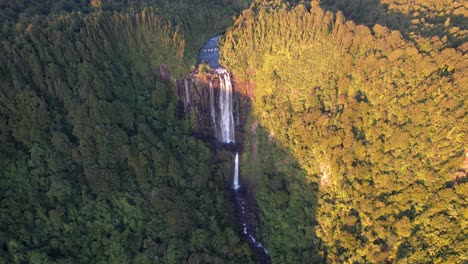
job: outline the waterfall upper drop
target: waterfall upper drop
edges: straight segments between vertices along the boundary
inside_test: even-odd
[[[233,189],[237,191],[240,187],[239,182],[239,156],[237,152],[236,151],[235,160],[234,170],[233,183]]]
[[[210,112],[214,135],[219,142],[227,144],[235,143],[235,121],[233,112],[234,110],[234,88],[231,79],[230,73],[218,63],[219,55],[219,50],[217,43],[220,36],[218,35],[208,40],[200,50],[198,58],[198,63],[208,63],[211,67],[209,83],[209,102]],[[190,94],[186,92],[186,102],[190,103]]]
[[[218,74],[220,79],[219,82],[219,102],[220,116],[219,120],[220,138],[219,138],[222,143],[235,143],[234,135],[235,125],[234,127],[233,104],[233,89],[231,81],[229,72],[224,68],[215,69]]]

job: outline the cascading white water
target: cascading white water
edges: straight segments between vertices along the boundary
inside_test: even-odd
[[[214,104],[215,98],[213,97],[215,97],[213,85],[212,80],[210,80],[209,85],[209,93],[210,99],[209,97],[210,103],[210,110],[213,126],[215,134],[215,137],[218,138],[218,131],[216,122],[216,118],[215,103]]]
[[[233,106],[233,102],[232,97],[233,93],[232,84],[230,80],[230,76],[226,69],[221,68],[216,70],[219,76],[219,97],[220,119],[220,141],[223,143],[235,143],[234,134],[234,127]]]
[[[235,160],[234,172],[233,181],[233,189],[237,191],[240,187],[239,182],[239,156],[237,152],[236,151]]]
[[[189,87],[187,78],[184,79],[185,96],[185,103],[186,107],[188,107],[190,103],[190,100]]]

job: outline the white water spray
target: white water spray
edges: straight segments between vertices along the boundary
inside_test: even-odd
[[[236,151],[235,160],[234,172],[233,181],[233,189],[237,191],[240,187],[239,182],[239,156],[237,152]]]
[[[219,94],[220,121],[220,139],[222,143],[235,143],[234,134],[234,127],[233,106],[232,97],[233,93],[232,84],[230,80],[230,76],[226,69],[222,68],[216,70],[219,76],[219,85],[220,89]]]

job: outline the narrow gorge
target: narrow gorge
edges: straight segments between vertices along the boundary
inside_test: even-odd
[[[262,243],[259,236],[259,210],[255,200],[255,195],[247,183],[242,181],[239,166],[242,151],[243,125],[249,108],[240,106],[242,101],[247,101],[235,92],[235,83],[232,75],[229,71],[219,64],[219,49],[217,45],[219,35],[208,40],[200,50],[198,58],[198,63],[194,71],[178,83],[177,94],[183,107],[185,117],[190,119],[195,131],[201,135],[205,140],[212,142],[216,150],[229,152],[232,163],[232,179],[230,183],[234,198],[236,215],[238,222],[239,232],[248,243],[254,255],[254,260],[258,263],[271,263],[269,252]]]

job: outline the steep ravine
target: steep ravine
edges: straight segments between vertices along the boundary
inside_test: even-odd
[[[216,152],[231,153],[232,159],[232,176],[231,187],[233,194],[238,224],[238,230],[241,236],[249,245],[253,253],[254,261],[258,263],[271,263],[269,252],[262,243],[259,235],[259,212],[253,191],[247,182],[242,179],[242,173],[239,169],[239,163],[242,152],[244,135],[243,129],[249,109],[249,99],[244,97],[235,91],[235,83],[232,74],[218,63],[219,51],[217,44],[219,36],[215,36],[206,42],[200,50],[196,70],[178,82],[177,93],[185,118],[189,119],[195,132],[215,146]]]

